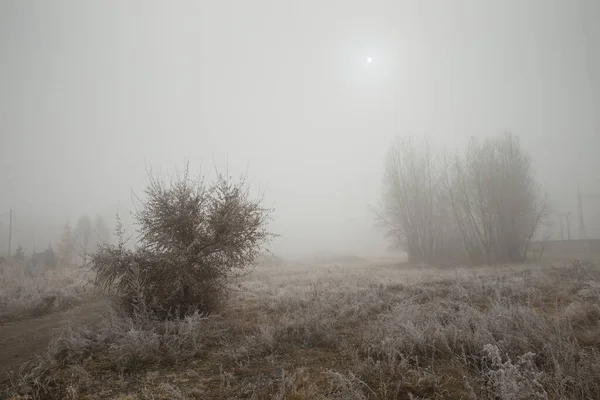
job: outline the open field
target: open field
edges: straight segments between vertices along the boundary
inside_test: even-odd
[[[133,399],[582,399],[600,399],[600,275],[599,267],[585,264],[550,267],[528,265],[441,269],[375,262],[330,262],[320,264],[295,262],[260,267],[244,279],[221,315],[192,315],[182,321],[156,322],[142,316],[135,319],[123,318],[110,311],[95,321],[68,326],[35,361],[15,372],[5,392],[8,398]]]
[[[580,260],[592,260],[596,262],[600,262],[600,239],[589,239],[587,240],[561,240],[549,241],[545,243],[541,259],[542,262],[554,263],[557,264],[569,262],[579,259]],[[533,253],[540,251],[541,243],[533,242],[532,247]]]

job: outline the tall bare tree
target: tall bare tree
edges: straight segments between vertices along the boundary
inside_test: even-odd
[[[386,159],[383,187],[383,208],[378,220],[407,252],[411,261],[430,262],[468,260],[472,263],[522,262],[526,258],[531,241],[540,234],[548,219],[550,210],[549,204],[535,180],[529,156],[523,151],[517,138],[510,133],[481,141],[472,138],[464,152],[453,154],[444,151],[440,157],[433,156],[430,147],[426,144],[421,148],[416,147],[411,139],[398,139],[392,145]]]
[[[442,189],[439,162],[433,153],[431,148],[427,143],[423,146],[419,147],[415,145],[412,139],[397,138],[392,145],[386,157],[383,185],[383,210],[378,216],[379,222],[408,254],[411,261],[428,263],[436,260],[444,252],[446,238],[453,229],[448,218],[447,207],[447,196]]]

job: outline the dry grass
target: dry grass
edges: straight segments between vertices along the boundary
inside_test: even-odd
[[[264,265],[241,282],[242,288],[220,316],[195,315],[179,321],[153,322],[147,318],[123,318],[111,313],[97,326],[71,328],[53,342],[45,356],[26,366],[14,379],[8,395],[24,394],[36,398],[209,399],[528,399],[599,399],[600,391],[600,269],[589,264],[564,267],[503,266],[469,269],[440,270],[403,266],[295,265]]]
[[[90,299],[92,295],[91,287],[87,284],[89,280],[89,272],[82,268],[62,268],[39,270],[30,270],[20,263],[0,266],[0,322],[12,321],[24,318],[39,316],[55,311],[64,310]]]

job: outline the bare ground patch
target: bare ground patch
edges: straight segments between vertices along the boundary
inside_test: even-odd
[[[46,315],[42,317],[20,321],[14,321],[0,324],[0,381],[7,383],[3,379],[7,373],[11,371],[15,372],[22,364],[37,355],[41,355],[46,353],[49,345],[54,337],[63,333],[65,326],[69,324],[80,324],[85,321],[90,321],[101,318],[102,314],[108,307],[108,302],[100,300],[81,305],[69,310]]]

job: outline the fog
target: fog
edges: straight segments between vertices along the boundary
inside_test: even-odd
[[[281,235],[271,246],[275,253],[302,254],[322,251],[364,253],[383,251],[389,245],[375,226],[371,208],[378,205],[385,152],[396,135],[426,138],[437,147],[459,147],[472,136],[484,137],[508,131],[520,136],[523,147],[531,154],[538,177],[557,211],[572,211],[572,231],[577,234],[576,180],[585,192],[600,192],[600,3],[594,0],[476,1],[225,1],[40,1],[2,0],[0,6],[0,244],[4,252],[11,208],[16,212],[14,245],[32,246],[34,229],[40,248],[55,240],[67,218],[74,224],[80,214],[102,214],[111,221],[117,211],[131,229],[132,193],[141,194],[147,181],[146,168],[169,173],[189,161],[192,171],[203,171],[209,179],[217,166],[235,176],[246,173],[257,193],[264,190],[266,204],[274,207],[272,230]],[[590,236],[600,237],[600,199],[584,204]]]

